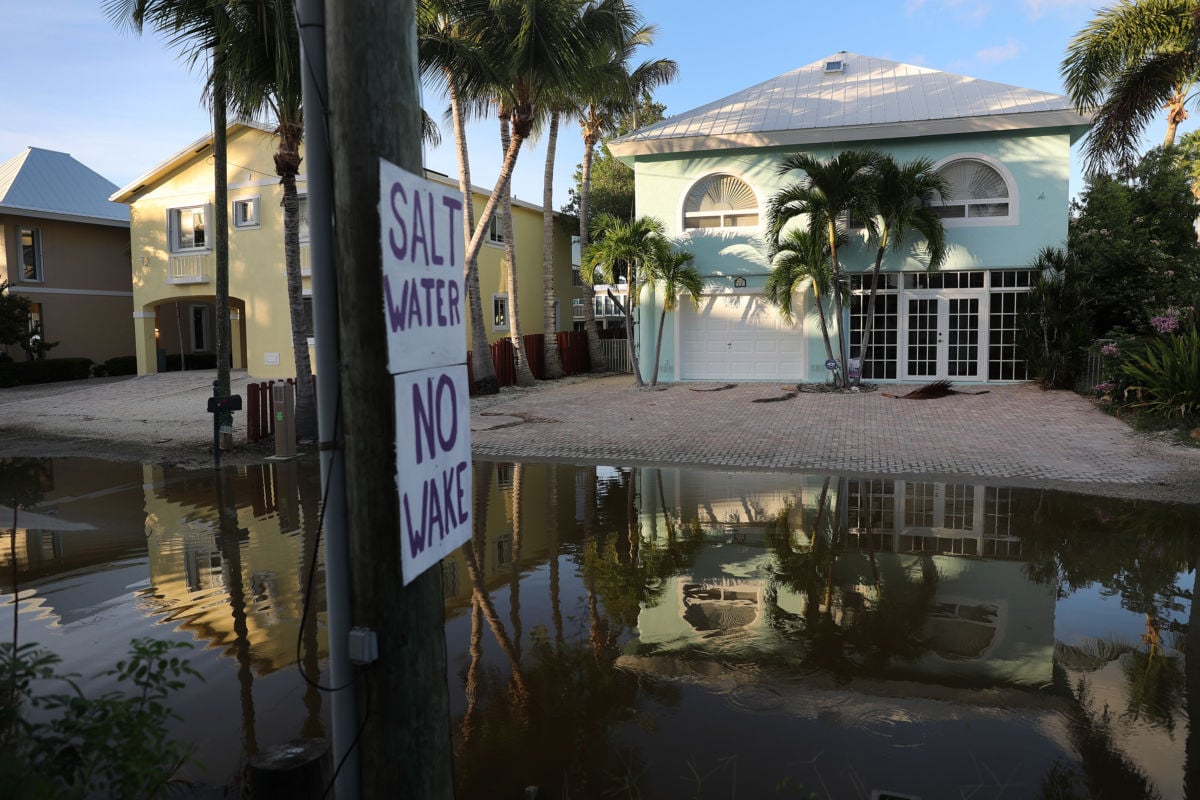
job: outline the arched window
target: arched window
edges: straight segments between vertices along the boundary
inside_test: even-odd
[[[696,183],[687,194],[684,204],[684,229],[695,229],[757,226],[759,222],[758,200],[754,192],[748,184],[735,176],[724,174],[715,174],[706,177]]]
[[[979,159],[960,159],[942,166],[938,171],[950,184],[951,189],[941,205],[935,207],[936,213],[944,220],[1007,218],[1011,215],[1010,189],[1004,176],[994,167]]]

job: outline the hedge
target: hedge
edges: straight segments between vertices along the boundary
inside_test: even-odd
[[[91,376],[92,361],[87,358],[60,358],[56,359],[42,359],[31,361],[19,361],[8,363],[0,363],[0,387],[6,387],[83,379]]]

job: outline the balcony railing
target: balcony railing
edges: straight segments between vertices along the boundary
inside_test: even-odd
[[[168,260],[168,267],[167,284],[191,284],[208,283],[210,279],[210,271],[209,266],[213,255],[209,253],[199,253],[195,254],[185,254],[171,255]]]
[[[309,244],[301,244],[299,250],[301,276],[306,277],[311,276],[311,250]]]

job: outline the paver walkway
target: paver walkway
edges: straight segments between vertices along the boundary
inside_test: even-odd
[[[991,478],[1014,484],[1074,484],[1080,488],[1174,486],[1173,498],[1200,504],[1200,449],[1162,444],[1136,432],[1072,392],[1046,392],[1032,385],[999,385],[980,395],[956,395],[928,401],[885,398],[884,390],[901,394],[913,387],[885,387],[880,391],[857,394],[802,393],[780,402],[753,402],[785,396],[778,384],[742,384],[718,390],[717,385],[676,384],[660,390],[635,389],[629,376],[616,376],[524,394],[517,393],[472,416],[472,442],[476,455],[500,458],[589,459],[618,464],[644,462],[885,474],[963,475]]]
[[[912,387],[886,387],[881,391],[856,394],[802,393],[780,402],[753,402],[785,396],[779,384],[751,383],[733,386],[677,384],[654,390],[636,390],[629,375],[558,381],[472,401],[472,444],[476,455],[504,459],[556,459],[615,464],[688,464],[750,469],[813,470],[870,474],[969,476],[1016,485],[1043,485],[1200,503],[1200,448],[1164,444],[1136,432],[1072,392],[1045,392],[1032,385],[995,386],[983,395],[956,395],[934,400],[902,400],[885,397],[882,391],[902,393]],[[0,390],[0,455],[85,455],[204,464],[211,460],[212,422],[205,409],[215,370],[126,378],[103,379]],[[229,459],[256,460],[271,452],[269,444],[229,454]],[[245,413],[235,415],[236,439],[245,442]],[[233,374],[234,391],[245,394],[246,372]]]

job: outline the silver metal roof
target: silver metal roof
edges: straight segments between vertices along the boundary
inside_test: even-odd
[[[978,131],[1080,126],[1075,135],[1081,134],[1091,120],[1077,113],[1069,100],[1062,96],[842,51],[736,93],[629,134],[608,144],[614,154],[621,157],[657,152],[869,139]],[[841,61],[840,69],[826,66]]]
[[[129,227],[129,207],[107,200],[117,186],[66,153],[28,146],[25,151],[0,165],[0,211],[37,217],[74,220]]]

